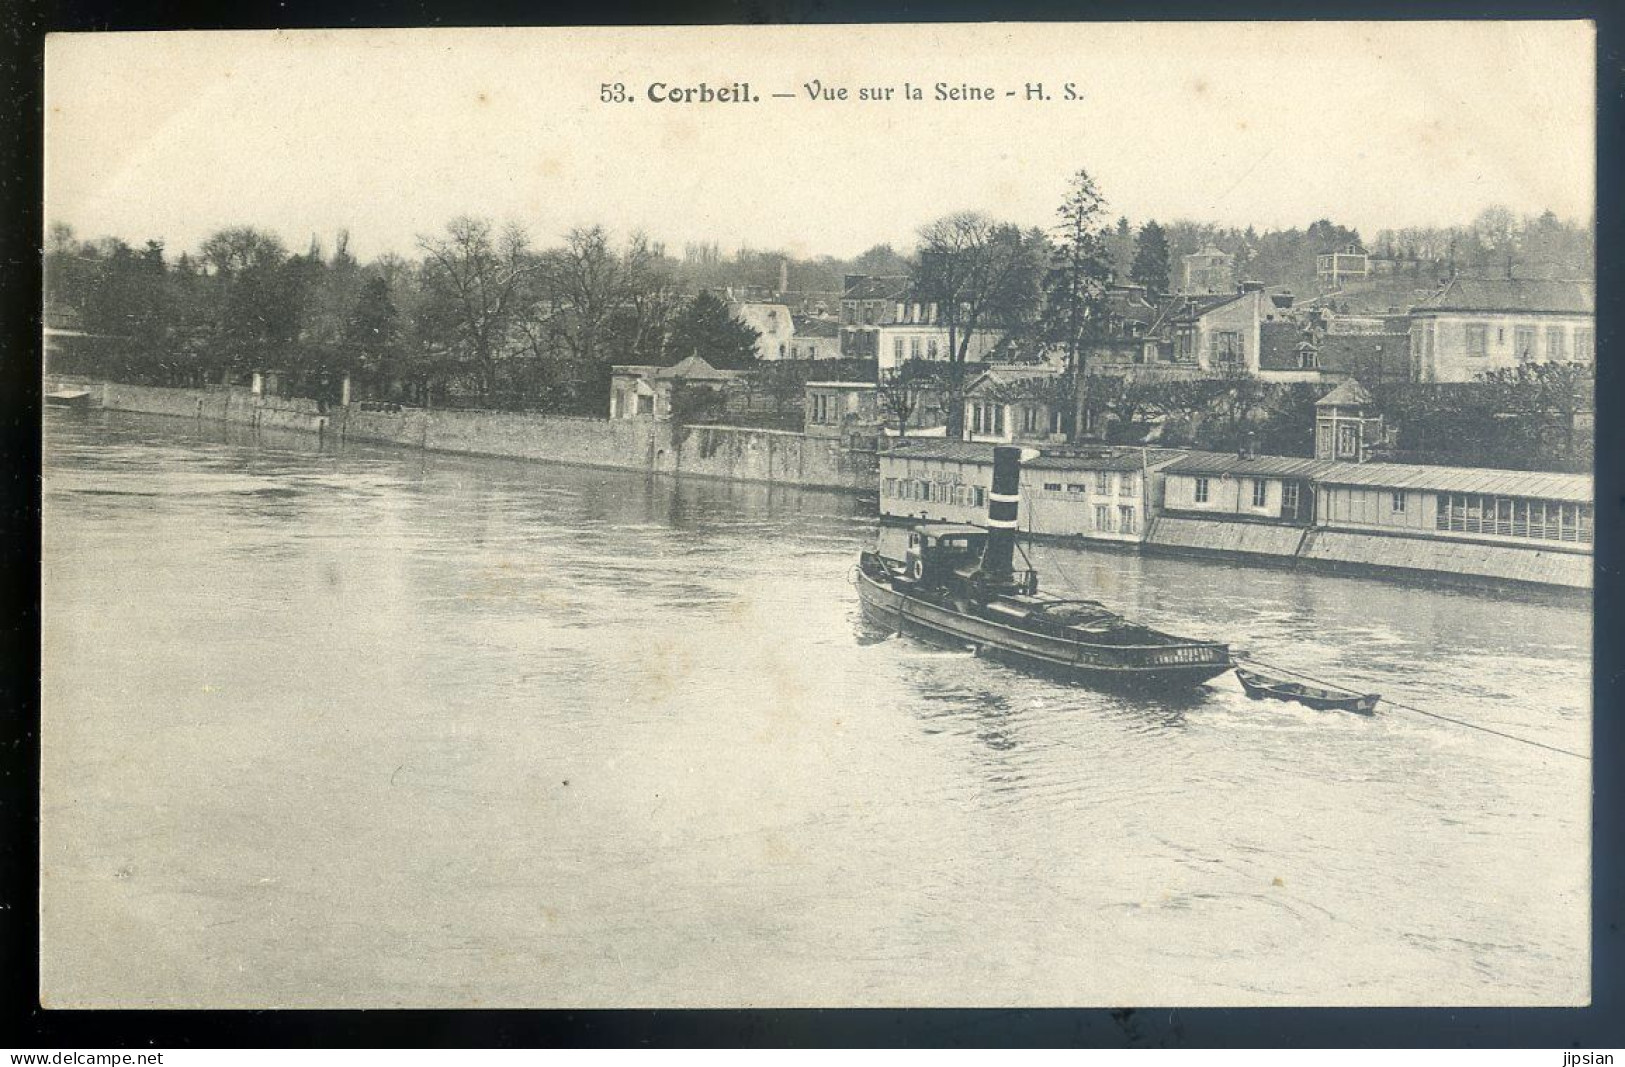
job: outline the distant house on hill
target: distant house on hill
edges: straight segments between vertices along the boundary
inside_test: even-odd
[[[1181,291],[1187,295],[1224,294],[1233,292],[1235,288],[1234,256],[1209,244],[1198,252],[1183,257],[1183,273]]]
[[[1589,281],[1455,278],[1435,295],[1411,308],[1409,338],[1413,377],[1422,382],[1460,382],[1473,380],[1480,373],[1540,362],[1591,364],[1595,358],[1595,285]]]

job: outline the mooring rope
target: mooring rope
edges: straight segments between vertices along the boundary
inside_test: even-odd
[[[1424,709],[1383,697],[1383,705],[1461,726],[1590,762],[1591,756]],[[1235,660],[1278,672],[1324,687],[1352,692],[1348,687],[1244,655],[1236,655]],[[1070,581],[1063,568],[1052,568],[1073,594],[1082,596],[1082,592]]]
[[[1583,760],[1592,761],[1590,756],[1474,723],[1433,712],[1384,697],[1382,702],[1389,706],[1494,735]],[[1246,656],[1241,656],[1238,661],[1282,673],[1324,687],[1353,692],[1344,686]]]

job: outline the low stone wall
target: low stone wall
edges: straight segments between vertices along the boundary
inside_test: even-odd
[[[1379,569],[1390,572],[1453,577],[1500,582],[1554,586],[1582,590],[1592,589],[1593,560],[1589,554],[1520,546],[1389,536],[1316,528],[1306,542],[1300,557],[1308,563],[1359,570]]]
[[[1304,538],[1305,528],[1298,527],[1164,515],[1157,516],[1148,532],[1146,542],[1149,548],[1196,554],[1239,555],[1270,557],[1290,561],[1298,554]]]
[[[261,396],[239,387],[176,389],[97,381],[49,382],[50,387],[88,388],[101,406],[121,410],[333,435],[339,439],[413,447],[446,452],[524,459],[683,476],[770,483],[849,492],[877,492],[879,467],[873,454],[847,451],[840,442],[781,431],[713,426],[674,429],[670,423],[652,420],[613,420],[491,411],[406,409],[398,413],[364,411],[358,406],[325,409],[315,401]]]
[[[878,459],[873,453],[848,451],[839,440],[814,437],[792,432],[732,427],[698,426],[674,432],[668,460],[662,460],[656,468],[674,473],[869,493],[878,489]]]

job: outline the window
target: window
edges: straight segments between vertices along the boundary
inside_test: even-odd
[[[1504,327],[1497,327],[1497,345],[1501,346],[1505,344],[1505,331]]]
[[[1357,425],[1346,423],[1338,423],[1337,427],[1336,442],[1336,459],[1358,459],[1360,448],[1360,431]]]
[[[1199,477],[1195,479],[1194,488],[1194,501],[1197,503],[1206,503],[1209,499],[1209,490],[1210,488],[1209,479],[1205,477]]]
[[[1062,432],[1062,416],[1061,412],[1058,408],[1050,410],[1049,421],[1049,432],[1053,434],[1058,434]]]
[[[1109,505],[1095,505],[1095,527],[1098,532],[1113,532],[1112,509]]]
[[[919,337],[910,338],[909,349],[911,359],[919,359],[921,356],[921,341]]]
[[[1120,505],[1118,509],[1119,517],[1119,531],[1125,534],[1133,534],[1137,532],[1136,509],[1132,506]]]
[[[1061,492],[1063,488],[1062,483],[1056,482],[1047,482],[1042,485],[1046,492],[1053,492],[1057,493]]]
[[[1535,329],[1531,326],[1519,326],[1514,329],[1514,340],[1515,356],[1518,362],[1526,363],[1535,360]]]
[[[1465,494],[1440,494],[1437,499],[1436,529],[1458,532],[1490,534],[1523,538],[1589,544],[1593,542],[1593,514],[1592,505]]]
[[[1110,493],[1111,489],[1109,472],[1103,471],[1097,471],[1094,475],[1094,490],[1096,494],[1106,495]]]
[[[1577,328],[1574,333],[1575,343],[1575,359],[1580,362],[1592,362],[1594,358],[1594,334],[1592,329],[1586,328]]]
[[[1210,338],[1210,363],[1216,367],[1237,367],[1245,361],[1241,334],[1235,331],[1215,331]]]
[[[897,479],[893,478],[885,478],[883,486],[885,495],[892,496],[896,496],[897,490]]]
[[[972,492],[973,498],[972,502],[974,506],[979,508],[986,506],[986,491],[984,487],[977,486],[973,488]]]
[[[1005,409],[1003,405],[992,405],[993,423],[992,432],[996,435],[1004,435],[1004,419]]]
[[[1086,485],[1075,483],[1068,483],[1066,488],[1068,493],[1081,494],[1086,493],[1087,489]]]
[[[894,357],[896,362],[900,364],[904,361],[904,338],[898,337],[894,339]]]
[[[1393,491],[1391,494],[1391,512],[1396,513],[1405,513],[1407,504],[1407,493],[1403,491]]]
[[[1118,496],[1130,497],[1138,494],[1138,472],[1129,471],[1120,474],[1119,479]]]
[[[1565,331],[1561,326],[1548,326],[1545,331],[1546,358],[1551,361],[1562,361],[1566,359]]]
[[[927,340],[927,358],[933,360],[938,359],[938,343],[936,339],[932,338]]]
[[[1040,410],[1033,407],[1022,407],[1022,432],[1027,433],[1033,433],[1038,432],[1040,425]]]
[[[654,396],[639,395],[636,399],[636,413],[639,415],[652,415],[654,408]]]
[[[1282,514],[1287,517],[1295,517],[1298,509],[1300,488],[1297,482],[1283,482],[1281,496]]]
[[[1252,507],[1257,508],[1263,508],[1267,506],[1267,480],[1255,477],[1252,481]]]
[[[1481,323],[1467,324],[1465,328],[1465,347],[1467,356],[1473,358],[1487,358],[1487,326]]]

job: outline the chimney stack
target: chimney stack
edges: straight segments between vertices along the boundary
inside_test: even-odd
[[[1013,575],[1013,561],[1019,510],[1019,490],[1023,448],[1016,446],[995,446],[993,472],[987,517],[988,536],[978,571],[980,578],[997,583],[1009,582]]]

